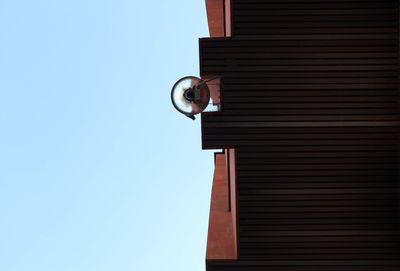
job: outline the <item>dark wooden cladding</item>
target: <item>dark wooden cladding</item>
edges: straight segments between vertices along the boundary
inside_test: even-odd
[[[235,261],[207,261],[207,270],[212,271],[380,271],[400,270],[399,109],[398,91],[399,61],[399,17],[398,0],[232,0],[232,37],[200,39],[200,67],[202,75],[217,75],[222,77],[221,94],[221,112],[202,113],[203,148],[207,149],[236,148],[237,160],[237,191],[239,259]]]
[[[339,1],[335,0],[297,1],[241,1],[235,0],[233,7],[233,32],[236,36],[269,35],[277,33],[282,34],[315,34],[319,33],[328,34],[342,34],[349,33],[357,35],[363,33],[390,33],[397,34],[397,1]]]

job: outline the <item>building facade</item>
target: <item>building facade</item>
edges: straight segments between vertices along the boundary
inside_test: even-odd
[[[395,271],[400,270],[399,209],[399,102],[398,98],[399,60],[399,0],[206,0],[210,38],[199,39],[200,71],[202,78],[220,77],[219,92],[220,112],[202,112],[202,140],[204,149],[223,149],[224,153],[215,153],[215,170],[212,192],[206,263],[208,271]]]

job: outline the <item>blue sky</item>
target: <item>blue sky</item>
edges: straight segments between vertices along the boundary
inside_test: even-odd
[[[186,75],[198,75],[198,38],[208,36],[204,1],[173,0],[169,1],[95,0],[44,0],[29,0],[0,1],[0,225],[0,271],[90,271],[115,270],[156,271],[204,270],[204,261],[213,165],[212,151],[201,151],[200,125],[174,111],[169,99],[170,88],[177,79]]]

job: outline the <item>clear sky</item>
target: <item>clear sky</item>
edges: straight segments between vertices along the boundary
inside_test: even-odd
[[[204,270],[204,264],[213,164],[212,151],[201,151],[200,120],[194,122],[175,111],[170,103],[170,88],[177,79],[186,75],[198,75],[198,38],[208,36],[205,6],[204,0],[139,1],[135,0],[2,0],[0,6],[0,271],[126,271],[181,271]]]

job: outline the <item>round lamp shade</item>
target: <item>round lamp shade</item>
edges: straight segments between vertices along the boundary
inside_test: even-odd
[[[172,89],[171,94],[171,100],[175,108],[184,115],[191,116],[195,115],[201,112],[208,106],[210,98],[210,93],[207,84],[201,79],[197,77],[192,76],[188,76],[182,78],[175,83]]]

